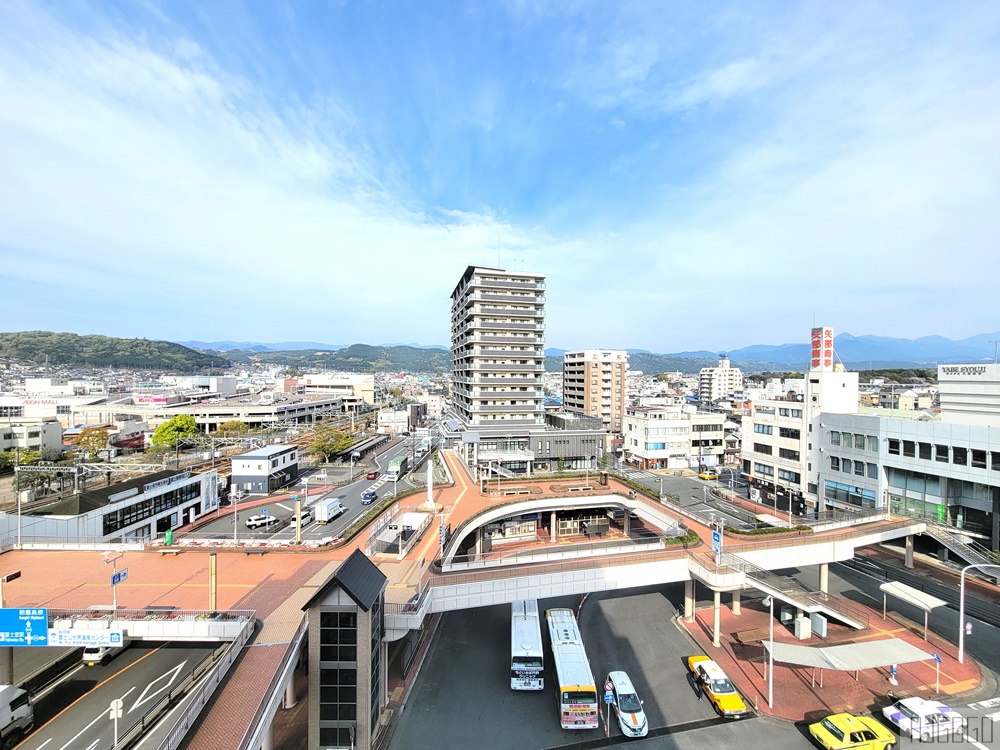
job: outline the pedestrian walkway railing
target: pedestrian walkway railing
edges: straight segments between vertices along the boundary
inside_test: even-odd
[[[810,610],[818,607],[827,610],[848,624],[859,629],[867,629],[870,623],[868,614],[862,609],[822,592],[815,591],[793,577],[780,576],[756,565],[734,554],[723,554],[720,562],[729,569],[743,572],[751,584],[770,594],[775,595],[803,609]]]
[[[942,544],[949,550],[964,559],[970,564],[978,565],[993,564],[1000,564],[1000,554],[991,550],[957,529],[932,523],[927,523],[927,533]]]

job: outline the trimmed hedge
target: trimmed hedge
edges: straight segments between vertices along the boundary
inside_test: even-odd
[[[727,526],[724,528],[725,533],[742,536],[757,536],[777,534],[789,534],[795,532],[811,531],[811,527],[807,525],[798,525],[791,529],[780,527],[764,527],[753,529],[745,530]]]

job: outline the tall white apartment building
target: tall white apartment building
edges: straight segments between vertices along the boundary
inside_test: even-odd
[[[729,398],[735,395],[742,394],[744,381],[742,371],[738,368],[731,367],[729,358],[724,354],[720,356],[718,367],[701,368],[699,376],[699,399],[703,404],[712,402],[716,400]]]
[[[452,406],[457,416],[468,426],[499,430],[544,424],[543,392],[545,275],[533,273],[520,273],[497,268],[469,266],[451,295]]]
[[[625,382],[628,369],[628,354],[624,351],[594,350],[578,350],[564,353],[563,366],[563,404],[565,408],[601,418],[605,428],[612,432],[621,432],[625,401]]]

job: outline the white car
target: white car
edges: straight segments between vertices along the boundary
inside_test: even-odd
[[[627,673],[623,671],[612,671],[607,675],[606,684],[610,684],[613,698],[612,704],[621,730],[626,737],[645,737],[648,732],[648,723],[642,707],[643,703],[638,697]]]
[[[901,735],[907,735],[922,741],[928,741],[933,738],[964,734],[968,721],[956,711],[942,703],[917,697],[900,699],[890,706],[883,709],[884,717],[897,726]]]
[[[249,529],[256,529],[261,527],[268,528],[279,523],[279,519],[272,515],[267,515],[259,514],[246,519],[245,524]]]

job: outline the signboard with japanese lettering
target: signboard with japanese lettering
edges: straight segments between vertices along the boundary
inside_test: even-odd
[[[91,630],[68,628],[50,628],[48,632],[48,645],[66,647],[119,647],[123,645],[123,630],[95,629]]]
[[[0,646],[48,646],[48,613],[46,608],[2,608],[0,612]]]
[[[810,370],[815,371],[833,371],[833,358],[834,336],[832,327],[823,327],[821,328],[813,328],[811,332],[811,351]]]

